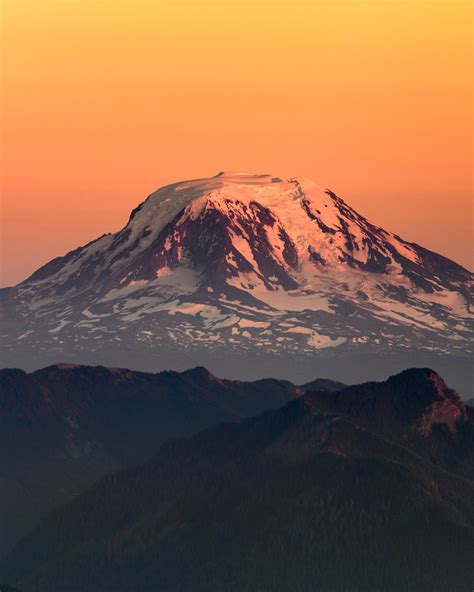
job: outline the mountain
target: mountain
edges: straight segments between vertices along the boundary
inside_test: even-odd
[[[0,555],[10,548],[15,541],[33,527],[39,519],[55,506],[69,500],[100,477],[117,469],[141,462],[155,454],[161,444],[169,439],[192,434],[206,427],[225,421],[235,421],[281,405],[301,395],[304,390],[287,382],[268,379],[251,383],[218,379],[202,367],[181,373],[171,372],[148,374],[122,369],[59,364],[29,374],[17,369],[0,370],[0,520]],[[335,387],[328,382],[327,388]]]
[[[474,398],[467,400],[465,403],[467,406],[474,407]]]
[[[347,385],[341,382],[323,378],[317,378],[300,386],[304,390],[309,390],[330,392],[334,392],[342,389],[346,387]]]
[[[381,383],[367,383],[332,393],[309,392],[280,409],[269,411],[255,418],[206,430],[193,438],[162,445],[158,455],[143,465],[106,477],[69,504],[51,513],[34,532],[26,536],[0,567],[8,582],[38,592],[63,589],[72,592],[141,590],[251,592],[381,590],[388,592],[432,590],[436,592],[469,589],[474,579],[474,482],[473,478],[474,438],[474,414],[433,370],[412,369]]]
[[[412,365],[430,365],[443,374],[456,388],[467,391],[472,381],[472,340],[473,334],[472,273],[448,259],[401,238],[366,220],[335,194],[304,178],[281,179],[273,176],[242,173],[220,173],[214,177],[177,183],[159,189],[133,211],[124,229],[102,237],[46,264],[18,286],[0,291],[2,363],[30,369],[62,359],[66,361],[132,367],[143,370],[183,369],[201,364],[223,376],[252,378],[270,375],[302,383],[320,374],[350,382],[379,378]]]

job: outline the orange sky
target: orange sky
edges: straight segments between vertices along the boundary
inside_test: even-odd
[[[327,186],[376,223],[472,267],[472,6],[470,0],[312,0],[219,0],[0,0],[2,25],[2,183],[2,286],[18,282],[45,261],[125,224],[130,211],[149,193],[166,182],[216,174],[221,170],[245,170],[285,176],[308,176]]]

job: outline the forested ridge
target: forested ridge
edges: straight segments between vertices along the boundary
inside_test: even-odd
[[[349,387],[332,398],[321,392],[311,392],[281,408],[237,424],[232,423],[209,429],[188,440],[180,440],[162,445],[159,454],[145,464],[106,477],[65,507],[57,510],[17,546],[2,567],[10,581],[32,592],[51,590],[112,592],[145,591],[303,591],[447,591],[468,589],[474,579],[474,483],[470,475],[474,453],[472,413],[433,371],[413,369],[385,382]],[[395,426],[391,431],[377,414],[383,410],[385,419]]]

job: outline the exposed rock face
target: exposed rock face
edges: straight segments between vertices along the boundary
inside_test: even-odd
[[[316,409],[329,409],[356,419],[370,417],[380,430],[412,432],[427,436],[432,433],[434,426],[444,426],[454,432],[457,422],[467,422],[467,411],[464,403],[457,392],[449,388],[437,373],[429,369],[409,369],[381,383],[369,383],[338,389],[334,394],[324,393],[309,398],[309,405],[316,405]]]
[[[474,475],[474,413],[463,401],[455,390],[449,388],[441,377],[431,369],[420,369],[414,368],[402,372],[383,382],[372,382],[346,387],[333,392],[308,392],[302,400],[312,414],[334,415],[352,421],[385,439],[409,446],[419,454],[427,458],[451,471],[458,471],[472,479]]]
[[[466,388],[470,381],[469,368],[472,357],[473,315],[471,308],[473,275],[461,266],[370,223],[331,191],[323,190],[311,181],[241,173],[221,173],[215,177],[178,183],[161,188],[134,210],[124,230],[103,237],[45,265],[20,285],[1,291],[3,364],[32,368],[61,360],[110,365],[131,365],[140,369],[182,368],[204,364],[214,372],[251,377],[274,374],[275,365],[282,375],[302,383],[329,368],[334,377],[354,383],[371,373],[377,377],[413,364],[429,365],[443,371],[452,384]]]

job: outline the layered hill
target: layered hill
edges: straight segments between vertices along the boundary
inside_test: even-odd
[[[214,177],[177,183],[159,189],[133,211],[126,226],[118,232],[104,236],[46,264],[18,286],[0,291],[3,364],[33,368],[61,360],[153,370],[203,365],[220,374],[247,378],[269,375],[305,382],[322,373],[350,382],[378,376],[415,364],[427,364],[445,373],[455,386],[466,391],[471,379],[473,323],[472,300],[472,274],[458,264],[371,223],[331,191],[323,189],[307,179],[288,179],[243,173],[221,173]]]
[[[52,508],[69,500],[100,477],[117,469],[141,462],[155,454],[161,444],[172,438],[188,436],[206,427],[225,421],[236,421],[279,406],[301,395],[304,390],[288,382],[269,379],[251,382],[220,380],[201,367],[181,373],[173,372],[150,374],[115,368],[89,367],[60,364],[28,374],[18,369],[0,369],[0,555]],[[340,386],[324,380],[325,389]]]
[[[474,579],[474,483],[473,479],[474,437],[473,414],[432,370],[409,370],[382,383],[368,383],[332,393],[310,392],[281,408],[237,424],[226,424],[206,431],[190,439],[163,445],[158,455],[144,465],[104,478],[70,504],[54,512],[14,550],[0,568],[9,582],[37,592],[62,589],[72,592],[141,590],[255,592],[267,589],[275,592],[319,590],[447,591],[468,589]]]

